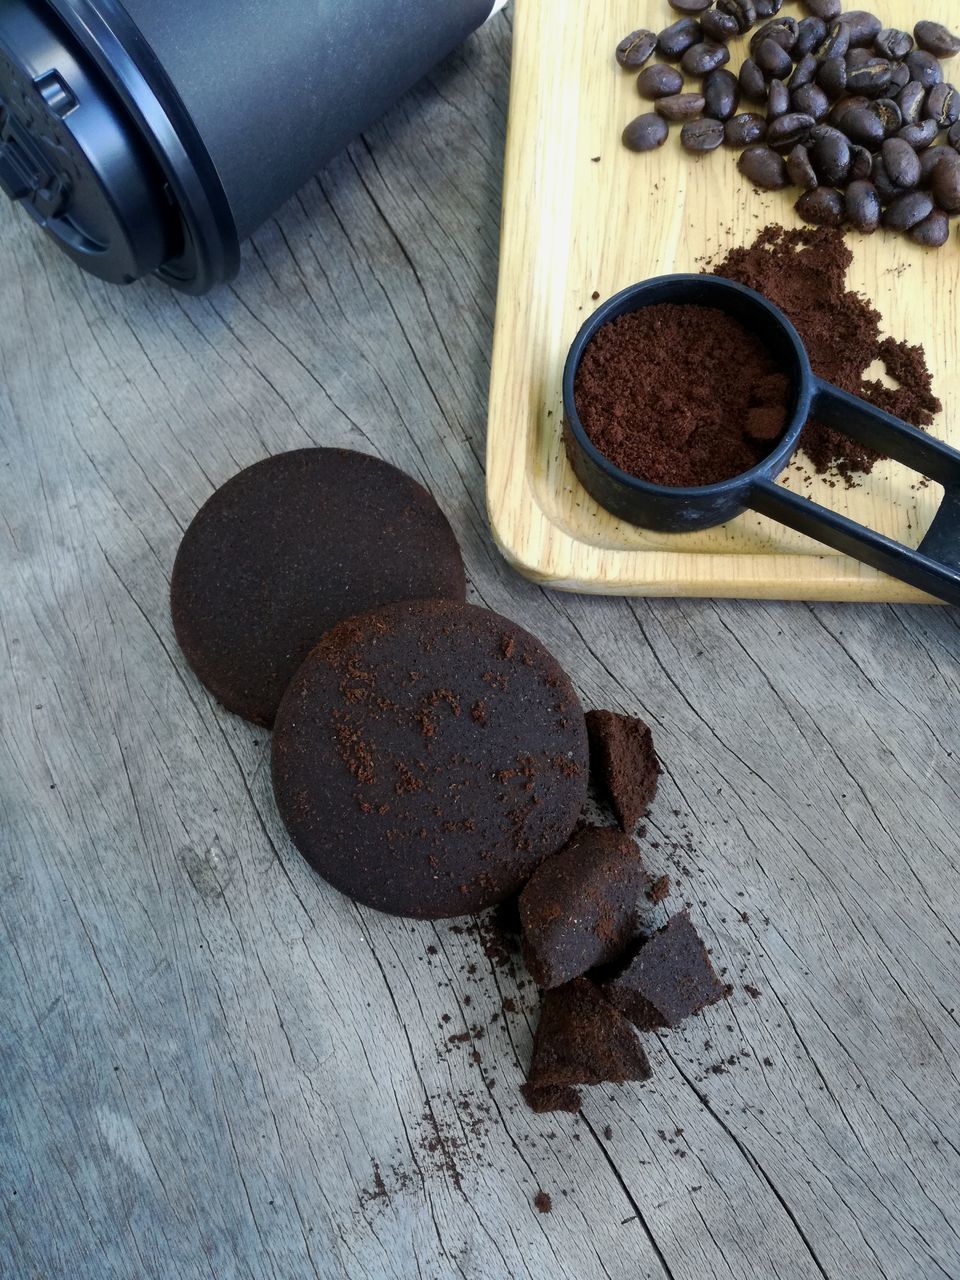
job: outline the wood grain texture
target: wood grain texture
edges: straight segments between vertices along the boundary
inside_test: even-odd
[[[498,556],[485,522],[481,463],[496,273],[499,190],[511,34],[510,9],[305,190],[247,246],[239,281],[206,300],[184,299],[152,283],[121,292],[83,278],[7,206],[0,208],[0,1269],[3,1280],[733,1280],[954,1280],[960,1273],[956,1084],[960,1062],[960,869],[956,707],[960,684],[955,610],[563,597],[520,579]],[[431,485],[453,521],[469,565],[471,597],[531,627],[573,673],[585,704],[640,712],[653,724],[666,769],[646,852],[652,868],[671,871],[736,988],[731,1004],[650,1045],[656,1077],[648,1086],[589,1091],[582,1119],[533,1116],[517,1098],[536,1019],[536,993],[490,963],[474,936],[359,910],[319,881],[290,847],[272,805],[265,734],[219,710],[193,679],[176,649],[166,603],[169,574],[182,529],[212,488],[258,457],[313,442],[372,449]],[[475,1046],[447,1043],[475,1023],[487,1029]],[[538,1187],[555,1198],[550,1216],[532,1208]],[[723,1075],[707,1068],[743,1054]]]
[[[586,22],[583,0],[517,0],[513,82],[506,156],[500,286],[489,411],[487,482],[491,523],[500,549],[522,573],[557,587],[596,593],[906,601],[927,600],[921,593],[752,512],[705,533],[670,535],[640,530],[609,515],[588,496],[568,465],[561,439],[561,376],[570,343],[593,308],[624,287],[655,275],[700,270],[772,222],[801,227],[790,192],[755,192],[737,171],[735,153],[726,148],[698,159],[681,150],[677,126],[663,148],[641,156],[629,152],[618,141],[626,123],[651,107],[636,93],[636,76],[619,70],[612,53],[622,35],[641,25],[659,31],[670,12],[663,0],[593,0]],[[848,240],[854,255],[849,284],[875,301],[890,335],[924,343],[944,410],[931,430],[960,448],[960,350],[956,320],[960,279],[960,244],[955,226],[948,247],[932,252],[888,232]],[[899,464],[885,463],[852,491],[789,471],[785,484],[907,545],[916,546],[931,523],[942,495],[939,485],[918,489],[916,475]],[[889,25],[911,29],[920,11],[913,0],[878,0],[871,8]],[[948,23],[956,17],[955,0],[927,0],[922,15]],[[737,68],[746,53],[747,37],[732,44]],[[800,5],[788,2],[782,12],[802,14]]]

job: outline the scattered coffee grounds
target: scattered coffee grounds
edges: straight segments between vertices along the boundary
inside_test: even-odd
[[[551,1195],[540,1189],[535,1196],[533,1201],[534,1205],[539,1212],[545,1214],[551,1212],[553,1207]]]
[[[274,787],[280,813],[297,848],[326,880],[356,900],[394,914],[431,919],[479,912],[516,894],[539,863],[566,843],[580,816],[587,791],[588,745],[583,712],[568,676],[537,639],[500,615],[469,605],[423,600],[392,605],[346,620],[326,633],[289,685],[277,714],[272,757]],[[466,710],[485,694],[489,713],[481,725]]]
[[[520,895],[520,914],[523,927],[523,956],[536,983],[543,988],[558,987],[621,954],[640,926],[641,903],[652,883],[633,840],[615,828],[582,827],[561,851],[545,860],[535,872]]]
[[[729,995],[729,990],[715,974],[708,952],[685,911],[672,918],[666,927],[641,944],[636,954],[619,975],[605,984],[604,993],[611,1002],[640,1029],[645,1031],[677,1026],[681,1021]]]
[[[654,746],[651,729],[641,719],[604,710],[587,711],[586,720],[590,750],[591,777],[609,801],[618,822],[625,832],[631,832],[640,818],[647,812],[655,796],[661,770]]]
[[[526,1083],[521,1086],[521,1092],[529,1107],[536,1113],[547,1113],[560,1111],[576,1114],[581,1110],[582,1098],[578,1090],[570,1086],[549,1086],[536,1088]]]
[[[535,1039],[528,1081],[533,1087],[590,1085],[649,1079],[651,1071],[648,1059],[627,1019],[608,1003],[593,983],[583,977],[546,993]]]
[[[931,424],[942,406],[934,394],[923,348],[880,336],[881,316],[868,301],[846,288],[846,275],[853,258],[839,231],[828,229],[788,230],[776,225],[764,228],[750,247],[736,248],[709,270],[755,289],[783,310],[793,323],[807,347],[815,374],[920,428]],[[869,473],[880,456],[813,419],[805,426],[800,445],[819,474],[835,473],[850,485],[858,473]],[[864,376],[878,359],[898,386],[893,389]]]
[[[585,350],[576,378],[575,397],[580,420],[593,444],[621,470],[652,483],[675,487],[696,487],[723,481],[752,468],[767,455],[789,420],[790,384],[760,339],[720,309],[664,302],[621,316],[601,326]]]

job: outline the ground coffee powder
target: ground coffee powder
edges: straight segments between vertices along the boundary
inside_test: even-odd
[[[701,486],[729,479],[761,462],[784,429],[789,416],[790,384],[760,339],[722,311],[692,304],[657,304],[620,317],[602,326],[586,348],[577,374],[575,394],[578,413],[592,443],[622,470],[656,484],[678,487]]]
[[[920,428],[929,425],[942,407],[932,390],[932,380],[923,348],[880,336],[881,317],[870,302],[846,288],[846,273],[853,259],[840,231],[828,229],[788,230],[776,225],[763,229],[750,247],[735,249],[708,270],[758,290],[789,316],[807,347],[815,374]],[[818,473],[833,474],[853,486],[857,474],[869,472],[880,455],[842,436],[813,419],[805,426],[800,445]],[[865,375],[877,360],[897,386],[890,387]]]

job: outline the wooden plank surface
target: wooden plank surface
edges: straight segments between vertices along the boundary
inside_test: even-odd
[[[677,126],[663,148],[641,156],[629,152],[618,142],[624,125],[651,106],[637,96],[636,76],[622,73],[612,54],[620,37],[640,25],[659,31],[671,12],[664,0],[592,0],[587,21],[583,0],[517,0],[514,70],[506,162],[501,284],[489,412],[488,503],[497,543],[517,569],[564,589],[620,594],[916,601],[921,593],[751,512],[715,530],[678,536],[644,531],[611,517],[586,494],[567,462],[560,437],[562,368],[571,342],[591,310],[625,286],[656,275],[700,270],[772,222],[801,227],[790,192],[757,193],[737,172],[735,153],[726,148],[696,160],[681,149]],[[848,239],[854,256],[849,285],[875,301],[890,335],[924,344],[944,410],[931,430],[960,448],[960,350],[956,320],[960,279],[960,244],[955,226],[948,247],[931,252],[889,232]],[[786,484],[913,547],[930,526],[943,492],[938,486],[917,487],[917,476],[899,464],[884,463],[852,490],[790,472]],[[877,0],[872,9],[890,26],[911,28],[919,13],[914,0]],[[922,15],[948,23],[956,17],[956,0],[927,0]],[[732,66],[740,67],[748,41],[734,41]],[[782,13],[804,12],[789,0]]]
[[[561,597],[522,580],[497,555],[484,518],[482,465],[511,28],[510,9],[294,200],[247,246],[239,281],[206,300],[187,300],[151,283],[120,292],[83,278],[4,204],[0,212],[0,1275],[5,1280],[449,1280],[953,1280],[960,1275],[956,1085],[960,1063],[960,898],[956,714],[960,637],[955,610]],[[490,960],[475,936],[359,910],[315,878],[286,841],[269,793],[266,734],[218,710],[191,677],[175,646],[167,609],[168,576],[183,527],[214,486],[255,458],[312,442],[369,448],[406,468],[436,491],[463,542],[473,598],[530,626],[572,671],[586,704],[639,711],[653,723],[667,770],[651,827],[650,864],[671,872],[737,989],[730,1005],[650,1045],[656,1077],[648,1086],[590,1091],[582,1118],[533,1116],[517,1098],[535,1021],[536,994]],[[487,1030],[474,1045],[447,1042],[476,1023]],[[532,1208],[538,1187],[555,1198],[550,1216]]]

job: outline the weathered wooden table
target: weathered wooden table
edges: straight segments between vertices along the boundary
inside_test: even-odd
[[[917,1280],[960,1277],[960,1016],[960,827],[958,615],[949,609],[630,601],[561,597],[518,580],[499,559],[485,528],[482,464],[510,31],[503,16],[304,191],[248,247],[236,286],[196,302],[152,283],[121,291],[86,280],[6,207],[0,210],[0,628],[3,642],[0,792],[0,1275],[6,1280],[590,1278]],[[287,842],[270,798],[267,735],[218,710],[189,673],[175,646],[166,604],[170,568],[183,528],[215,484],[267,453],[315,443],[372,449],[418,476],[440,496],[463,542],[474,599],[529,625],[574,672],[585,702],[643,713],[654,725],[667,770],[651,827],[650,863],[673,873],[736,988],[733,1001],[651,1046],[656,1078],[648,1086],[590,1090],[582,1117],[532,1115],[518,1098],[537,996],[490,957],[473,931],[397,921],[354,906],[316,879]],[[538,1188],[554,1197],[549,1216],[532,1206]]]

